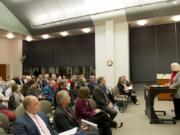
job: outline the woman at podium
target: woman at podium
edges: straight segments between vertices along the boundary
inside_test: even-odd
[[[173,88],[177,89],[176,93],[173,95],[173,99],[175,112],[175,116],[174,119],[179,120],[180,120],[180,106],[179,108],[180,104],[180,65],[177,63],[173,63],[175,64],[171,64],[172,75],[171,76],[171,82],[169,86],[170,89],[175,89]]]

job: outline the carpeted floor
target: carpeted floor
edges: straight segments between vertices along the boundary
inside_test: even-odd
[[[176,121],[178,122],[175,124],[149,124],[149,118],[145,115],[144,110],[145,112],[145,102],[144,98],[143,87],[139,88],[141,89],[136,89],[139,103],[141,103],[139,105],[129,104],[127,110],[123,113],[119,113],[117,117],[116,116],[115,121],[120,122],[122,121],[124,124],[122,128],[118,129],[112,129],[113,131],[113,135],[180,135],[180,121]],[[167,112],[167,116],[165,117],[173,117],[174,115],[175,114],[171,111],[173,108],[173,103],[168,101],[160,101],[156,100],[155,103],[155,110],[164,110]]]

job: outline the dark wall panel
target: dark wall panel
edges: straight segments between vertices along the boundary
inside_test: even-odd
[[[66,37],[65,39],[63,38],[61,39],[56,39],[56,41],[55,42],[59,44],[55,44],[54,47],[54,56],[55,66],[67,66],[71,65],[72,61],[72,50],[71,45],[72,43],[70,37],[67,41]]]
[[[23,53],[22,51],[23,55],[23,56],[27,57],[23,60],[23,68],[25,69],[29,67],[31,67],[31,52],[28,50],[31,50],[31,45],[30,47],[29,42],[27,42],[23,41]]]
[[[24,42],[23,51],[26,55],[31,56],[26,59],[26,63],[24,63],[24,67],[44,67],[71,66],[95,66],[95,39],[94,32],[93,34],[89,34],[77,36],[61,38],[37,41],[26,43],[28,42]]]
[[[131,76],[133,81],[144,82],[148,82],[155,81],[156,79],[156,74],[159,73],[170,73],[170,64],[173,62],[180,62],[180,23],[177,23],[177,25],[173,23],[174,24],[167,24],[152,26],[148,26],[136,28],[131,28],[130,31],[130,45],[131,53],[130,51],[131,65]]]
[[[177,60],[180,64],[180,23],[177,23],[176,25],[176,29],[177,37],[176,35],[177,39],[177,54],[178,60]]]
[[[53,52],[53,43],[52,43],[47,40],[48,41],[41,41],[41,43],[39,42],[33,42],[31,49],[31,66],[34,67],[41,67],[43,65],[45,67],[52,66],[54,65]]]
[[[175,30],[175,24],[166,24],[164,25],[160,25],[156,26],[157,34],[157,73],[170,73],[170,64],[173,62],[177,61],[176,52],[176,47]]]
[[[151,26],[149,27],[131,28],[130,33],[130,43],[131,57],[130,55],[131,61],[131,77],[132,81],[143,82],[155,81],[156,67],[156,53],[155,34],[155,30],[154,26]]]

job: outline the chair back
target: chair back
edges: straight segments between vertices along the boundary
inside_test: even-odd
[[[24,109],[23,104],[21,104],[15,109],[15,113],[16,119],[20,117],[24,114],[25,110]]]
[[[0,114],[0,120],[2,123],[1,127],[6,131],[8,130],[10,122],[8,118],[5,114],[1,113]]]
[[[116,85],[112,90],[112,95],[115,96],[119,95],[119,89]]]
[[[40,111],[45,113],[47,116],[47,114],[51,114],[52,112],[52,105],[49,101],[45,100],[41,100],[40,103]]]
[[[6,135],[6,133],[3,128],[0,128],[0,135]]]

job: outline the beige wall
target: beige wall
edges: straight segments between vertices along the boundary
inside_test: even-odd
[[[2,38],[0,38],[0,64],[6,64],[7,66],[7,71],[6,76],[15,77],[13,76],[21,75],[22,73],[22,62],[20,60],[22,56],[22,40],[13,39],[13,40]]]

